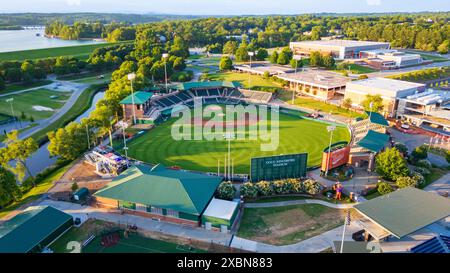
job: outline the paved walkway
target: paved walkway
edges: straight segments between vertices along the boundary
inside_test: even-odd
[[[49,205],[81,219],[83,222],[90,218],[122,224],[134,224],[140,229],[152,232],[160,232],[165,234],[207,242],[212,242],[223,245],[229,245],[231,240],[232,235],[218,232],[210,231],[197,227],[186,226],[164,222],[159,222],[149,218],[125,214],[120,214],[119,211],[113,211],[101,208],[96,208],[88,206],[83,206],[76,204],[67,202],[53,201],[48,199],[41,202],[40,205]]]
[[[231,247],[244,250],[262,253],[316,253],[321,252],[334,246],[333,241],[341,241],[343,229],[343,225],[319,235],[291,245],[278,246],[257,242],[235,236],[231,243]],[[346,229],[344,241],[352,241],[352,234],[360,230],[361,228],[355,224],[351,223]]]
[[[445,175],[431,184],[425,187],[424,190],[438,194],[442,194],[446,192],[450,194],[450,172]]]
[[[346,209],[351,208],[353,207],[355,203],[347,204],[336,204],[329,202],[321,200],[315,199],[304,199],[300,200],[296,200],[284,201],[276,202],[254,203],[245,203],[245,208],[259,208],[278,207],[294,205],[307,204],[318,204],[337,209]]]

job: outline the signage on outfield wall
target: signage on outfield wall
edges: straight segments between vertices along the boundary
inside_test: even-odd
[[[330,170],[340,166],[348,163],[349,161],[350,151],[350,147],[347,142],[338,142],[331,145],[331,151],[329,151],[329,148],[324,149],[322,160],[321,170],[326,172],[327,166],[327,160],[328,162],[328,170]]]
[[[303,153],[299,154],[294,154],[275,156],[265,157],[251,158],[251,167],[250,174],[252,182],[257,182],[263,180],[268,181],[280,179],[295,178],[299,178],[306,177],[307,165],[307,161],[308,153]]]

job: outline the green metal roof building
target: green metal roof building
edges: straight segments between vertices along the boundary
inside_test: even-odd
[[[153,95],[153,93],[152,92],[136,91],[138,92],[134,92],[134,104],[144,104],[150,100]],[[121,103],[120,104],[124,105],[133,103],[133,96],[131,95],[128,96],[119,102]]]
[[[94,195],[101,204],[104,197],[109,201],[113,200],[116,207],[124,209],[150,213],[155,215],[168,216],[199,223],[201,215],[213,197],[218,186],[221,182],[222,178],[216,176],[212,176],[184,171],[169,169],[161,165],[157,165],[152,168],[147,165],[141,164],[133,167],[124,172],[103,188],[95,193]]]
[[[221,81],[206,81],[202,82],[191,82],[181,83],[174,86],[172,87],[175,89],[183,91],[185,90],[196,89],[204,89],[218,87],[216,88],[222,87],[233,88],[237,88],[241,86],[238,82],[232,81],[233,82]]]
[[[355,205],[354,207],[363,217],[360,222],[364,229],[370,233],[374,238],[379,240],[391,235],[395,236],[399,239],[442,219],[450,215],[450,199],[440,196],[437,194],[410,187],[408,187]]]
[[[37,206],[35,207],[31,207],[7,221],[0,226],[0,253],[33,253],[40,252],[66,231],[73,225],[73,219],[71,215],[49,206]]]

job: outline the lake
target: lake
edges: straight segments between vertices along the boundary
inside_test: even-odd
[[[77,40],[64,40],[53,38],[46,38],[44,35],[44,29],[27,29],[25,30],[0,30],[0,52],[18,51],[23,50],[37,49],[57,47],[70,46],[99,43],[103,42],[86,40],[81,41]],[[35,36],[38,32],[41,36]]]

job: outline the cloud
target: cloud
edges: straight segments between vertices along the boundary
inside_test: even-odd
[[[80,6],[81,4],[81,0],[66,0],[67,4],[67,5],[72,6]]]
[[[367,5],[372,6],[380,6],[381,4],[381,0],[366,0],[367,4]]]

